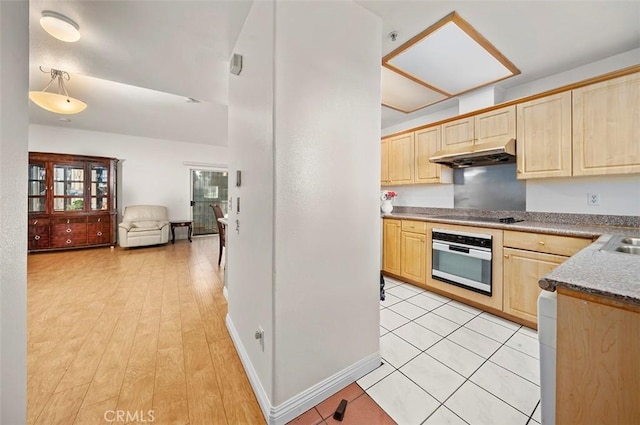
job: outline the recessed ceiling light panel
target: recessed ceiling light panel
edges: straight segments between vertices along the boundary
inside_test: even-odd
[[[519,74],[520,70],[503,55],[484,37],[454,11],[445,17],[383,57],[382,65],[389,70],[428,89],[422,102],[415,98],[416,92],[407,92],[406,100],[396,99],[392,108],[407,112],[414,110],[417,104],[427,105],[432,103],[435,97],[434,93],[439,93],[447,99]]]
[[[53,11],[46,10],[42,12],[42,16],[40,20],[40,24],[43,28],[47,32],[54,37],[62,41],[69,42],[74,42],[79,40],[81,36],[79,30],[79,26],[76,22],[64,15]]]

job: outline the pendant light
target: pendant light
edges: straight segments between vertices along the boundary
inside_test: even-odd
[[[46,10],[42,12],[42,16],[40,20],[40,24],[43,28],[47,32],[54,37],[62,41],[69,42],[74,42],[79,40],[81,36],[79,30],[79,25],[74,21],[66,16],[54,11]]]
[[[54,69],[50,69],[51,79],[45,88],[41,91],[29,91],[29,98],[37,105],[42,108],[51,112],[62,114],[75,114],[84,110],[88,106],[83,102],[69,96],[63,81],[71,79],[67,72]],[[46,91],[57,78],[58,85],[58,93],[54,93]],[[41,72],[46,72],[40,67]]]

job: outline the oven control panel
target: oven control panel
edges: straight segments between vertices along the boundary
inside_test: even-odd
[[[447,230],[433,229],[432,236],[433,241],[439,241],[450,242],[468,246],[492,249],[492,236],[490,235],[470,234],[462,232],[451,231]]]

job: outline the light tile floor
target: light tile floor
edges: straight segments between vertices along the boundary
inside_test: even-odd
[[[380,349],[383,365],[356,382],[400,425],[424,424],[429,425],[453,424],[488,425],[540,424],[539,401],[540,397],[538,347],[537,332],[453,300],[389,278],[385,278],[386,300],[380,303]]]

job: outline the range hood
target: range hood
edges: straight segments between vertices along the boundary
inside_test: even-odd
[[[516,159],[516,150],[515,139],[510,139],[506,141],[485,143],[458,148],[451,148],[439,151],[433,156],[429,158],[429,162],[445,165],[454,168],[461,168],[475,166],[483,166],[508,163],[513,163]]]

